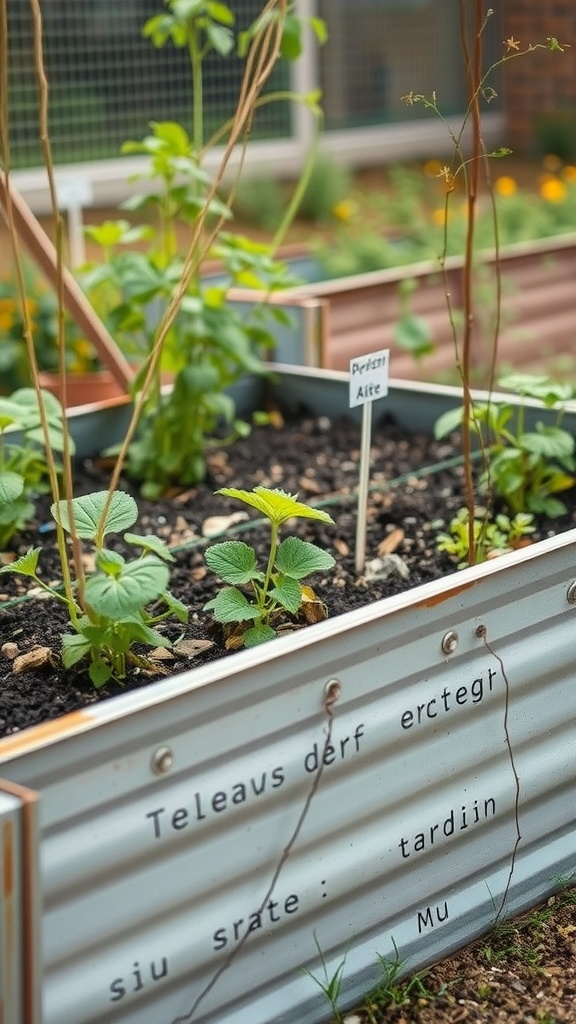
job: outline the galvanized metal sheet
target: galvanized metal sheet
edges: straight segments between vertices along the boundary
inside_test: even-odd
[[[22,834],[21,801],[13,795],[2,792],[0,783],[0,951],[0,1024],[11,1024],[25,1020],[24,1011],[24,977],[23,962],[24,906],[23,880],[21,871],[23,838]]]
[[[307,970],[321,976],[319,946],[332,973],[345,954],[344,1002],[354,1001],[377,976],[377,954],[393,958],[395,946],[408,969],[439,957],[489,926],[505,900],[506,913],[516,911],[546,894],[576,866],[576,816],[572,794],[576,780],[574,657],[576,653],[575,607],[566,596],[576,572],[576,532],[477,569],[314,627],[267,646],[201,669],[84,712],[70,734],[64,719],[50,748],[39,747],[4,764],[4,774],[42,791],[41,871],[43,888],[44,1024],[209,1024],[305,1024],[325,1020],[328,1008]],[[326,709],[326,687],[336,678],[342,691],[333,706]]]
[[[0,1024],[40,1024],[39,975],[39,951],[38,944],[40,908],[38,898],[38,871],[37,856],[38,838],[35,813],[37,798],[36,794],[4,779],[0,779]]]
[[[0,1023],[5,1024],[22,1018],[22,968],[21,961],[22,895],[20,881],[18,874],[20,833],[19,828],[19,802],[14,798],[0,793],[0,878],[1,882],[0,903],[0,948],[2,955],[0,962]]]

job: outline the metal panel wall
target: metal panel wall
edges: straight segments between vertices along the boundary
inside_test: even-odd
[[[36,794],[0,778],[0,1024],[39,1024],[39,966],[38,927],[39,915],[37,862],[33,851],[37,848],[38,839],[35,814]]]
[[[79,721],[80,732],[4,765],[5,774],[42,790],[41,870],[44,890],[44,1024],[247,1024],[312,1024],[328,1016],[323,997],[303,968],[321,974],[317,942],[332,972],[346,952],[344,994],[350,1003],[377,977],[376,954],[394,957],[394,943],[408,969],[437,958],[487,928],[501,907],[513,866],[505,912],[517,911],[548,892],[576,866],[576,811],[572,797],[576,776],[574,660],[576,652],[575,609],[566,596],[575,574],[575,533],[459,575],[448,592],[440,582],[295,634],[269,647],[236,655],[228,678],[225,661],[94,708]],[[326,688],[335,677],[342,689],[332,708],[326,709]],[[516,786],[512,760],[521,784],[516,817]]]

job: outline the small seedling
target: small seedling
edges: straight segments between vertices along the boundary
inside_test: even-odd
[[[252,547],[242,541],[226,541],[207,549],[205,556],[208,567],[230,586],[223,587],[214,599],[204,605],[204,610],[211,610],[218,623],[238,626],[243,646],[251,647],[274,638],[277,634],[277,626],[287,612],[292,617],[297,616],[308,596],[300,581],[312,573],[331,569],[335,561],[330,554],[313,544],[292,536],[279,542],[279,528],[292,518],[305,518],[331,524],[334,520],[325,512],[308,506],[281,490],[258,486],[252,491],[224,487],[216,493],[239,500],[260,512],[269,520],[271,529],[270,546],[266,570],[262,571],[258,566],[256,553]],[[242,585],[250,587],[248,596],[240,589]]]
[[[323,977],[319,977],[305,968],[304,973],[310,977],[320,988],[331,1008],[333,1015],[333,1024],[343,1024],[343,1018],[339,1006],[342,985],[344,978],[344,971],[348,952],[347,949],[332,975],[329,974],[326,960],[318,941],[316,933],[314,933],[314,940],[321,961]]]
[[[518,513],[512,518],[502,513],[497,515],[491,520],[478,514],[474,519],[474,547],[476,564],[510,551],[526,543],[526,539],[535,529],[533,522],[534,516],[529,513]],[[449,524],[448,532],[442,532],[437,535],[436,541],[438,550],[446,552],[458,562],[458,568],[463,568],[469,565],[469,547],[468,510],[462,507]]]
[[[78,586],[74,594],[67,594],[43,581],[37,570],[41,548],[32,549],[14,562],[0,569],[0,573],[11,571],[28,577],[52,597],[66,605],[74,632],[63,636],[62,661],[65,668],[70,668],[85,658],[89,660],[89,676],[95,687],[101,687],[111,679],[123,681],[128,662],[141,666],[149,664],[132,650],[135,644],[170,647],[170,641],[153,627],[173,613],[181,623],[187,620],[187,608],[167,591],[169,575],[168,562],[174,561],[170,551],[158,537],[123,533],[123,539],[128,545],[141,551],[139,556],[127,558],[105,546],[107,535],[124,530],[133,525],[137,517],[136,501],[126,493],[114,492],[111,497],[104,491],[54,503],[51,509],[54,519],[66,531],[94,545],[96,570],[85,582],[82,601],[78,600]]]
[[[490,453],[490,468],[479,480],[479,487],[487,492],[491,487],[499,494],[512,513],[527,512],[555,517],[566,513],[566,506],[556,495],[573,487],[576,481],[575,442],[574,436],[560,426],[566,402],[573,397],[574,391],[570,384],[555,383],[545,375],[515,373],[499,379],[498,386],[517,395],[521,398],[518,410],[510,403],[498,396],[488,403],[476,403],[471,413],[470,426],[480,438],[483,450]],[[527,397],[540,401],[545,408],[559,407],[555,423],[549,426],[537,421],[533,430],[525,430],[525,406],[523,400]],[[462,409],[456,409],[444,414],[435,424],[435,435],[438,440],[462,426]]]
[[[425,973],[417,973],[402,980],[402,975],[404,971],[404,963],[399,955],[396,944],[392,938],[394,950],[394,958],[389,958],[377,953],[377,958],[382,971],[382,977],[378,984],[366,997],[362,1008],[367,1017],[368,1024],[381,1024],[388,1010],[409,1006],[413,997],[419,1002],[423,1000],[430,1001],[437,997],[444,995],[447,986],[442,986],[438,991],[434,992],[427,988],[424,982]]]

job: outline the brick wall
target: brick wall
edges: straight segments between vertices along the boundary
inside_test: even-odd
[[[516,152],[528,155],[540,155],[553,152],[566,159],[576,159],[576,0],[501,0],[503,27],[506,39],[511,38],[518,41],[522,50],[529,44],[544,42],[549,37],[556,37],[561,44],[568,44],[563,53],[538,50],[531,54],[509,61],[504,68],[504,103],[507,120],[505,143]]]

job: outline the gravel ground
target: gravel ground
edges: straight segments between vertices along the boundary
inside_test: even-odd
[[[452,956],[415,976],[399,982],[391,980],[367,998],[363,1006],[341,1016],[347,1024],[467,1024],[499,1022],[510,1024],[576,1024],[576,889],[565,887],[538,907],[513,920],[500,923],[491,932]]]

